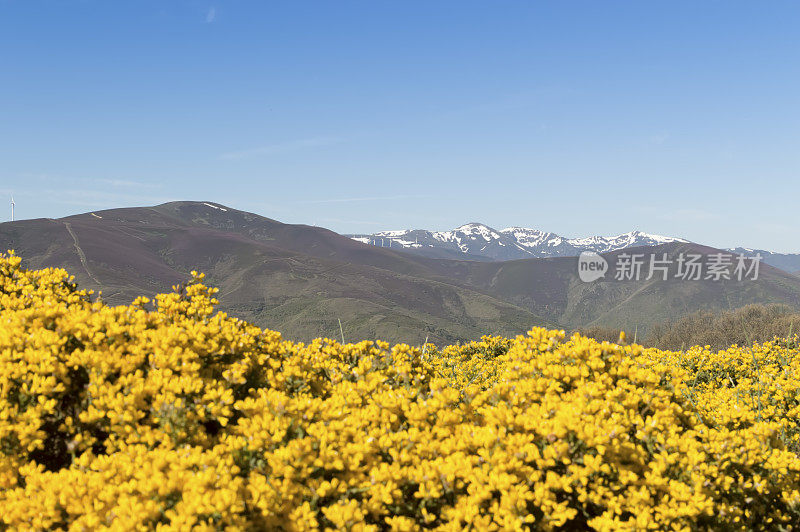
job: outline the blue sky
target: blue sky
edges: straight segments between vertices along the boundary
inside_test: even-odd
[[[517,224],[574,236],[621,233],[634,229],[682,237],[720,247],[739,245],[800,253],[800,178],[800,3],[715,1],[389,2],[162,2],[0,0],[0,202],[16,196],[18,218],[54,217],[111,207],[146,205],[179,199],[211,200],[288,222],[322,225],[343,233],[402,228],[448,229],[472,220],[499,228]]]

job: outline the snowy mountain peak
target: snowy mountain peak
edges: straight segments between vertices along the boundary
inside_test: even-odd
[[[560,244],[564,239],[555,233],[547,232],[529,228],[519,227],[510,227],[502,230],[500,232],[515,239],[518,244],[526,248],[534,248],[543,245],[547,245],[551,246]]]
[[[463,256],[467,258],[485,260],[507,260],[536,257],[576,256],[585,250],[601,253],[637,246],[649,246],[673,242],[688,242],[683,239],[646,233],[637,230],[614,236],[595,236],[571,239],[552,233],[524,227],[509,227],[498,231],[484,224],[471,222],[449,231],[434,232],[425,230],[382,231],[371,235],[349,235],[354,239],[368,244],[410,249],[429,256],[442,257]]]
[[[452,233],[459,234],[463,234],[469,236],[482,238],[487,241],[494,239],[502,238],[498,232],[491,228],[483,224],[473,222],[461,226],[453,230]]]
[[[477,222],[472,222],[461,225],[453,230],[455,231],[464,231],[476,229],[492,229],[484,224]]]

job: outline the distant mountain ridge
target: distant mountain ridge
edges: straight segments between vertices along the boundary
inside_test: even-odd
[[[513,227],[497,230],[480,223],[472,222],[449,231],[407,230],[382,231],[371,234],[352,234],[347,236],[362,243],[412,252],[430,258],[451,258],[484,261],[500,261],[535,258],[572,257],[587,251],[599,253],[608,253],[636,247],[648,247],[671,243],[690,243],[686,239],[634,231],[614,236],[594,236],[583,238],[567,238],[557,234],[524,227]],[[753,257],[759,254],[765,263],[795,275],[800,271],[800,254],[782,254],[765,250],[738,247],[725,249],[732,253]]]
[[[749,257],[753,257],[757,255],[761,255],[763,262],[796,275],[800,275],[800,254],[791,254],[777,253],[763,250],[739,247],[726,250],[736,254],[741,254]]]
[[[138,295],[152,296],[186,280],[191,270],[204,271],[210,284],[219,287],[220,310],[283,333],[289,338],[304,341],[321,336],[351,340],[374,338],[418,344],[426,340],[441,344],[472,340],[484,334],[514,335],[523,333],[534,325],[570,329],[594,326],[618,327],[644,334],[654,324],[669,321],[698,310],[721,311],[753,304],[783,304],[800,310],[800,278],[765,264],[756,280],[682,280],[676,276],[616,280],[612,273],[592,282],[580,281],[578,257],[552,257],[501,261],[462,252],[462,247],[480,250],[496,243],[495,252],[518,245],[522,237],[475,224],[468,233],[451,236],[452,249],[436,248],[439,257],[431,258],[396,248],[370,246],[320,227],[284,223],[213,202],[186,201],[153,206],[98,211],[57,219],[39,219],[0,223],[0,250],[16,249],[27,267],[65,266],[86,289],[102,290],[102,299],[111,304],[129,303]],[[648,247],[627,248],[602,254],[609,264],[617,265],[622,253],[667,254],[674,266],[680,253],[708,255],[728,252],[691,243],[671,242]],[[605,243],[587,238],[586,246],[622,246],[642,236],[634,234]],[[543,238],[554,250],[565,243]],[[537,234],[530,232],[528,244],[536,242]]]
[[[531,228],[513,227],[497,230],[483,224],[472,222],[449,231],[438,232],[425,230],[382,231],[372,234],[356,234],[347,236],[362,243],[407,250],[429,257],[456,257],[480,260],[498,261],[531,258],[543,258],[576,256],[585,251],[606,253],[632,247],[652,246],[669,243],[688,243],[685,239],[651,234],[635,231],[611,237],[597,236],[570,239],[551,232],[545,232]]]

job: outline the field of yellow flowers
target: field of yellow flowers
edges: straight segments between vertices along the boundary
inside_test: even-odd
[[[462,346],[420,348],[369,341],[345,345],[323,338],[306,345],[284,341],[279,334],[215,312],[214,289],[204,286],[200,274],[174,292],[112,308],[79,289],[65,270],[26,270],[12,253],[0,256],[0,529],[322,529],[378,530],[651,529],[787,530],[800,524],[800,355],[796,338],[715,353],[698,346],[683,352],[665,352],[619,342],[611,344],[539,328],[515,339],[490,337]]]

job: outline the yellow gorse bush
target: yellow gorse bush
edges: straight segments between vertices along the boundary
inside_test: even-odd
[[[306,345],[282,341],[281,335],[214,312],[214,289],[203,286],[200,273],[171,293],[113,308],[94,300],[61,269],[24,270],[15,255],[0,256],[0,521],[6,529],[347,529],[354,530],[481,529],[778,529],[800,524],[800,350],[795,339],[714,353],[698,346],[685,352],[647,351],[636,345],[612,344],[539,328],[515,339],[489,337],[463,346],[417,348],[369,341],[345,345],[323,338]]]

